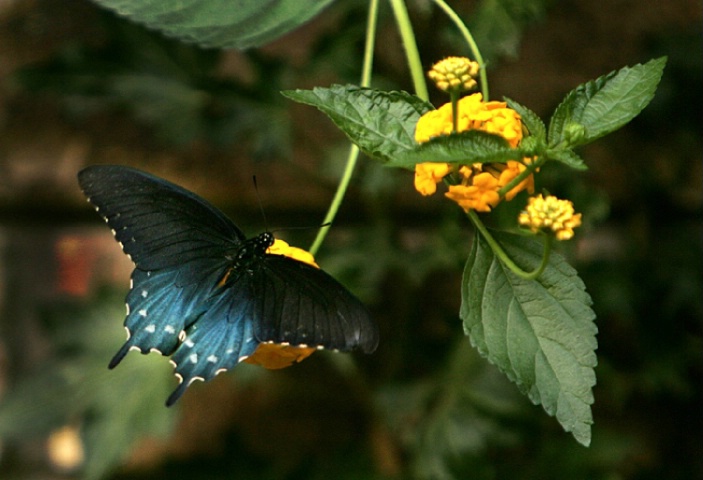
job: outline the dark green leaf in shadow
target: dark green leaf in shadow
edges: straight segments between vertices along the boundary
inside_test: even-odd
[[[400,152],[385,164],[386,166],[413,169],[416,164],[426,162],[438,162],[458,164],[465,164],[495,162],[505,162],[509,160],[520,160],[523,156],[520,150],[511,148],[503,137],[477,130],[473,130],[434,138],[429,141],[419,145],[417,143],[413,149]]]
[[[523,124],[527,129],[531,136],[537,137],[538,139],[542,140],[546,139],[546,126],[539,116],[533,111],[513,100],[509,98],[504,98],[508,107],[516,111],[521,116],[521,120]]]
[[[92,0],[97,3],[136,22],[187,42],[192,42],[204,47],[231,48],[247,48],[263,45],[298,27],[314,17],[334,0],[251,0],[234,2],[229,0],[187,0],[176,2],[168,0]]]
[[[577,170],[586,171],[588,168],[585,162],[574,150],[570,149],[559,149],[557,150],[549,151],[548,154],[549,158],[558,161],[567,165]]]

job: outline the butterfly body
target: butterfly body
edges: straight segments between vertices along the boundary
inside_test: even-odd
[[[131,279],[132,287],[126,298],[127,312],[125,323],[128,339],[109,364],[113,369],[131,349],[146,353],[154,351],[170,356],[181,383],[166,403],[173,404],[194,380],[208,380],[252,355],[261,344],[279,344],[305,347],[328,348],[344,351],[359,348],[366,352],[374,351],[378,342],[378,328],[361,302],[333,278],[319,268],[286,256],[266,253],[275,240],[269,231],[248,239],[239,228],[220,211],[197,195],[167,181],[138,170],[119,166],[93,166],[80,171],[78,178],[83,191],[112,229],[116,239],[135,264]]]

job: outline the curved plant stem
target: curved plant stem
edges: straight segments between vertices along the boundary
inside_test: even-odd
[[[405,50],[407,60],[414,86],[415,94],[423,100],[428,101],[429,97],[423,69],[415,37],[404,0],[389,0],[394,14]]]
[[[551,249],[552,237],[544,234],[544,244],[542,260],[540,264],[535,270],[529,271],[525,271],[521,268],[512,260],[499,243],[490,233],[478,216],[475,211],[470,210],[467,214],[472,222],[479,232],[486,240],[494,254],[515,274],[519,277],[526,280],[536,280],[544,271],[548,263]]]
[[[450,100],[452,108],[452,133],[458,133],[458,129],[459,107],[460,92],[451,89],[450,94]]]
[[[355,145],[351,145],[348,155],[345,168],[334,197],[323,221],[323,227],[320,228],[314,241],[309,249],[310,253],[315,256],[326,236],[330,225],[333,221],[337,213],[348,188],[359,154],[359,148]],[[373,66],[373,58],[375,42],[375,37],[377,28],[378,4],[379,0],[371,0],[369,4],[363,63],[360,85],[367,88],[370,84]]]
[[[487,75],[484,61],[479,49],[471,33],[457,13],[443,0],[433,0],[436,5],[441,8],[458,29],[468,44],[473,56],[480,66],[480,71],[479,71],[481,90],[484,102],[489,100],[489,91]]]
[[[498,193],[501,199],[509,192],[519,184],[526,178],[531,175],[542,165],[546,162],[546,157],[541,157],[532,163],[527,165],[524,171],[519,174],[509,182],[498,190]]]

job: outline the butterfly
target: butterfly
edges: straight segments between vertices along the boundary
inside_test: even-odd
[[[218,374],[255,355],[258,348],[277,347],[294,351],[293,356],[299,361],[314,350],[322,348],[347,351],[358,348],[367,353],[374,352],[379,342],[378,327],[361,301],[327,273],[305,262],[267,251],[275,239],[269,231],[250,239],[223,213],[198,195],[165,180],[139,170],[122,166],[99,165],[87,167],[78,173],[78,182],[86,197],[111,228],[116,239],[135,265],[131,278],[131,288],[126,298],[127,314],[124,324],[129,337],[108,365],[114,369],[131,349],[143,353],[156,352],[170,357],[180,383],[167,400],[167,406],[173,405],[195,380],[208,381]]]

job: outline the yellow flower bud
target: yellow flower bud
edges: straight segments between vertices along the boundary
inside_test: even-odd
[[[465,57],[448,57],[433,65],[432,69],[427,73],[429,77],[440,90],[447,92],[461,92],[470,90],[478,86],[475,78],[478,74],[479,70],[479,64],[470,60]]]

